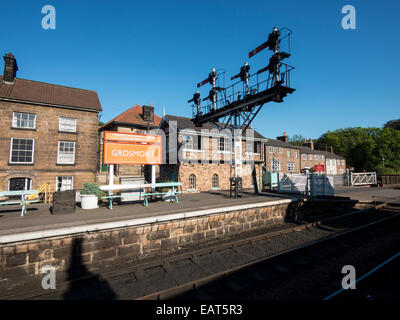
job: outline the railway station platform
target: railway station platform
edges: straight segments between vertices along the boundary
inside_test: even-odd
[[[373,187],[368,186],[349,186],[335,187],[335,196],[349,197],[350,199],[357,200],[361,202],[371,202],[375,201],[380,202],[387,202],[396,201],[396,199],[400,199],[400,186]]]
[[[202,215],[241,208],[264,205],[270,205],[295,201],[296,196],[265,193],[254,194],[252,191],[244,192],[242,197],[230,199],[228,191],[209,192],[186,194],[180,195],[178,204],[162,201],[151,202],[147,208],[141,202],[116,204],[111,212],[105,203],[97,209],[83,210],[77,205],[75,213],[51,215],[51,204],[35,204],[28,207],[27,213],[24,217],[20,217],[20,209],[18,205],[0,208],[0,243],[28,240],[27,235],[18,238],[18,234],[36,233],[35,239],[39,236],[38,232],[42,232],[43,237],[66,234],[71,234],[84,231],[106,229],[120,227],[124,225],[136,225],[152,223],[162,221],[174,220],[188,216]],[[56,229],[60,231],[50,232]]]

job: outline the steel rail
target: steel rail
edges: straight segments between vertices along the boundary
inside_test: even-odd
[[[206,284],[225,277],[231,274],[244,269],[277,257],[303,249],[347,234],[364,229],[376,224],[399,217],[400,213],[377,220],[355,228],[326,237],[286,250],[277,253],[270,256],[257,259],[245,264],[238,266],[204,277],[200,279],[181,284],[175,287],[162,290],[140,297],[133,299],[136,300],[161,300],[173,297],[178,294],[182,294],[196,289]]]

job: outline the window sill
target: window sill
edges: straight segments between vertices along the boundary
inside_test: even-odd
[[[229,151],[217,151],[217,153],[222,154],[229,154],[233,152]]]
[[[77,134],[76,130],[75,132],[69,131],[63,131],[59,130],[58,133],[65,134],[70,134],[77,135]]]
[[[34,166],[34,163],[16,163],[8,162],[8,165],[11,166]]]
[[[74,166],[77,164],[73,163],[56,163],[56,166]]]
[[[247,152],[246,151],[245,155],[260,156],[260,154],[259,153]]]
[[[190,149],[184,149],[181,151],[186,152],[201,153],[205,152],[203,151],[205,150]]]
[[[36,128],[26,128],[12,127],[11,125],[11,129],[15,130],[30,131],[36,131]]]

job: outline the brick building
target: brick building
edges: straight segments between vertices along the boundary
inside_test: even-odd
[[[160,129],[165,132],[166,146],[167,149],[165,163],[161,166],[160,173],[160,177],[161,181],[181,181],[183,190],[200,191],[206,191],[222,189],[225,190],[229,189],[231,146],[231,141],[226,131],[219,131],[216,127],[209,123],[204,124],[201,128],[195,126],[192,121],[188,118],[170,115],[166,115],[161,122]],[[263,158],[263,151],[262,142],[267,139],[255,131],[254,136],[246,141],[242,140],[242,161],[244,162],[242,168],[243,188],[260,188],[260,177],[262,172]],[[175,145],[170,142],[174,140],[178,143]]]
[[[276,172],[291,173],[299,173],[301,169],[300,154],[299,147],[293,145],[288,142],[288,138],[285,132],[284,135],[276,138],[276,140],[272,139],[264,139],[265,151],[265,165],[268,170]]]
[[[331,175],[340,175],[346,173],[346,159],[334,153],[333,152],[332,147],[330,152],[326,151],[316,150],[315,151],[313,142],[311,138],[309,141],[304,141],[303,146],[299,148],[301,156],[300,164],[302,169],[310,168],[308,169],[314,168],[314,165],[324,165],[325,169],[325,173]]]
[[[332,150],[329,152],[327,151],[315,150],[312,139],[304,141],[303,146],[297,146],[289,143],[287,134],[285,131],[283,136],[279,136],[276,140],[272,139],[267,139],[262,142],[266,145],[265,152],[265,165],[268,170],[285,173],[299,173],[305,169],[311,170],[316,165],[323,165],[325,169],[324,173],[332,175],[346,174],[346,160],[342,157],[336,154]]]
[[[0,190],[38,189],[43,183],[50,183],[51,191],[71,189],[79,189],[87,182],[94,182],[97,165],[98,114],[102,109],[97,92],[16,78],[18,68],[16,60],[12,54],[5,54],[4,59],[5,63],[4,76],[0,76],[0,124],[3,130],[0,140]]]
[[[100,138],[99,159],[100,167],[99,169],[103,172],[107,172],[107,165],[103,165],[103,146],[102,148],[104,131],[113,131],[129,133],[138,133],[145,134],[150,130],[158,128],[161,122],[161,118],[154,113],[154,108],[150,102],[150,106],[145,106],[135,105],[105,124],[99,128]],[[144,179],[151,182],[149,166],[141,165],[115,165],[114,174],[118,184],[122,181],[128,181]],[[106,178],[104,174],[103,179],[99,178],[99,182],[106,183]],[[157,176],[159,173],[159,168],[157,165],[156,174]]]

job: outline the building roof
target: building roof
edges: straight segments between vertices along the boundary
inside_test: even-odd
[[[135,126],[143,128],[143,127],[147,127],[148,122],[144,121],[142,117],[143,109],[141,105],[135,105],[108,122],[98,129],[101,131],[105,130],[109,128],[115,124],[126,125],[135,127]],[[161,118],[154,113],[154,123],[150,124],[150,128],[154,128],[159,126],[161,122]]]
[[[17,78],[13,84],[7,84],[3,82],[3,76],[0,76],[0,99],[7,99],[15,101],[26,102],[48,105],[56,107],[66,107],[79,109],[83,109],[91,111],[103,111],[98,97],[97,92],[93,91],[68,87],[52,84]]]
[[[183,129],[188,129],[196,131],[200,131],[203,129],[211,130],[213,129],[217,129],[217,127],[212,124],[208,122],[203,124],[202,127],[196,127],[192,120],[190,118],[172,115],[165,115],[164,120],[165,118],[168,122],[172,121],[176,121],[177,123],[177,127],[178,131],[185,130]],[[267,138],[266,138],[255,130],[254,131],[254,138],[267,140]]]
[[[284,148],[299,149],[299,147],[295,145],[281,141],[282,140],[272,139],[268,139],[268,142],[267,140],[266,145],[271,146],[282,147]]]
[[[337,154],[326,151],[318,150],[309,148],[309,147],[302,146],[297,148],[299,148],[300,149],[300,153],[303,154],[320,154],[325,156],[325,158],[328,158],[333,159],[331,158],[340,159],[345,159],[345,158]]]

